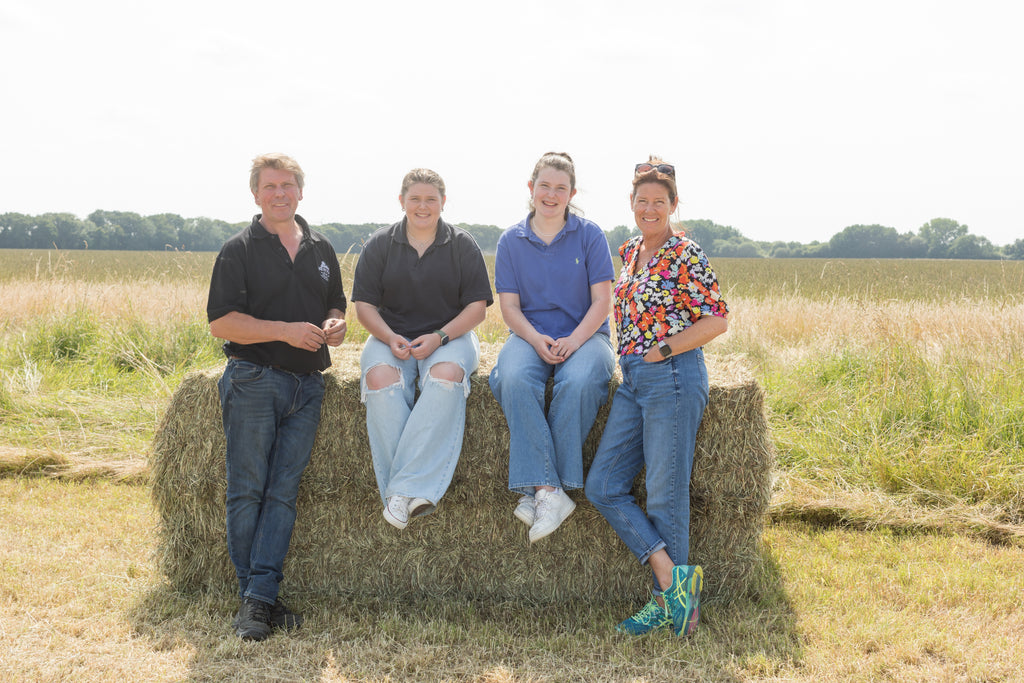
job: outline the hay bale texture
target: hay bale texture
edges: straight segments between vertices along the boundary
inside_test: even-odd
[[[359,348],[355,345],[334,350],[332,369],[327,373],[322,419],[311,461],[304,475],[297,504],[299,512],[285,569],[287,592],[359,593],[403,598],[459,596],[463,598],[551,603],[585,598],[602,600],[645,599],[650,577],[579,490],[570,493],[579,506],[558,531],[531,547],[525,526],[511,515],[518,497],[507,490],[509,432],[504,417],[486,382],[501,345],[483,344],[480,370],[472,377],[463,450],[451,486],[435,513],[412,521],[403,532],[385,523],[372,467],[359,388]],[[744,593],[759,561],[759,542],[770,496],[770,472],[773,462],[761,389],[739,360],[709,357],[710,400],[698,438],[692,484],[691,562],[705,567],[705,597],[727,600]],[[234,590],[236,585],[225,542],[225,446],[216,384],[222,368],[188,374],[175,393],[154,441],[152,469],[154,496],[161,519],[158,565],[173,585],[186,591],[208,586]],[[584,462],[589,467],[611,404],[604,406],[584,448]],[[644,497],[642,473],[634,486],[639,499]]]

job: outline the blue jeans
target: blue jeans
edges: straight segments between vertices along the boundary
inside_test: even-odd
[[[234,565],[241,595],[273,603],[277,597],[284,559],[287,553],[296,516],[296,502],[301,476],[309,461],[320,419],[324,382],[320,373],[300,375],[240,360],[230,360],[218,384],[226,439],[226,504],[228,553]]]
[[[510,334],[488,379],[492,392],[502,408],[510,431],[509,488],[514,491],[532,494],[536,486],[543,485],[572,489],[583,487],[582,447],[600,408],[607,400],[609,380],[614,370],[614,354],[608,335],[596,333],[563,363],[552,365],[542,360],[530,344],[515,334]],[[545,395],[547,380],[552,377],[554,381],[551,403],[545,415]]]
[[[646,563],[651,554],[664,548],[675,565],[688,562],[690,510],[689,490],[697,432],[708,400],[708,382],[702,349],[698,348],[655,363],[647,363],[638,355],[620,356],[622,382],[615,393],[608,420],[586,482],[586,495],[641,563]],[[644,466],[647,497],[646,513],[638,504],[631,491],[634,480]]]
[[[412,357],[402,361],[392,354],[389,346],[371,336],[367,341],[361,356],[361,398],[366,407],[367,428],[373,463],[382,502],[394,495],[425,498],[436,506],[450,484],[461,450],[464,432],[466,401],[470,391],[470,376],[479,365],[479,342],[474,332],[450,340],[421,362]],[[399,382],[381,389],[369,390],[366,381],[367,372],[378,365],[387,365],[398,369]],[[439,380],[429,374],[431,366],[449,361],[462,368],[464,375],[462,383]],[[421,395],[416,398],[417,377]]]

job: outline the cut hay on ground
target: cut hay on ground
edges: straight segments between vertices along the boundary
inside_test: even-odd
[[[44,472],[53,467],[62,465],[66,463],[66,458],[56,451],[49,449],[31,449],[0,445],[0,474],[7,475],[21,475]]]
[[[333,368],[328,372],[322,420],[311,462],[304,475],[298,502],[299,515],[285,568],[287,592],[361,593],[404,598],[458,596],[469,599],[512,600],[541,603],[575,600],[644,600],[650,577],[579,490],[571,493],[579,506],[558,531],[531,547],[525,526],[511,515],[518,497],[507,490],[508,432],[504,417],[486,382],[500,346],[483,344],[481,370],[472,378],[463,451],[450,489],[434,514],[415,520],[401,533],[385,522],[372,469],[358,379],[359,347],[336,349]],[[770,496],[770,473],[773,461],[761,390],[740,361],[709,358],[710,400],[698,441],[692,486],[691,563],[704,565],[706,597],[726,600],[744,593],[759,563],[759,541]],[[233,590],[234,578],[225,543],[224,443],[216,385],[222,368],[187,375],[175,394],[156,437],[151,472],[162,528],[158,552],[161,569],[176,587],[187,590],[209,585]],[[608,413],[605,405],[587,441],[583,458],[588,467]],[[635,489],[643,499],[642,475]]]
[[[127,484],[145,483],[149,481],[148,465],[146,461],[140,458],[106,459],[98,458],[88,450],[66,453],[48,449],[30,449],[5,446],[0,446],[0,475],[43,475],[54,478],[76,481],[96,479],[107,479]]]
[[[769,513],[774,520],[798,520],[807,523],[865,529],[888,528],[901,531],[941,533],[975,538],[996,544],[1024,547],[1024,526],[1007,520],[1006,510],[982,505],[969,505],[953,500],[945,507],[925,506],[915,503],[911,495],[897,496],[875,491],[866,491],[843,487],[836,482],[827,488],[794,476],[784,476],[779,484],[771,502]]]

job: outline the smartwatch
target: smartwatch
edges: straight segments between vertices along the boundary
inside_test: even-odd
[[[434,333],[439,335],[441,339],[441,346],[446,345],[449,341],[449,337],[442,329],[434,330]]]
[[[658,348],[663,358],[669,358],[672,354],[672,350],[670,346],[667,341],[664,339],[658,342]]]

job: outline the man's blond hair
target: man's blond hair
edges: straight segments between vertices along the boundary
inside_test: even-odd
[[[284,170],[292,172],[295,177],[299,190],[303,190],[304,182],[304,173],[296,160],[282,153],[270,153],[257,156],[253,161],[250,176],[250,188],[255,195],[258,190],[259,177],[262,170],[267,169]]]

